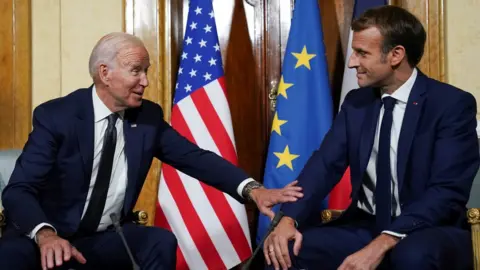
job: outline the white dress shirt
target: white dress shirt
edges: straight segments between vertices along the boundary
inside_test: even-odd
[[[398,143],[403,120],[409,96],[415,82],[418,73],[415,68],[408,80],[395,91],[392,95],[386,94],[382,94],[382,99],[389,96],[395,99],[396,103],[393,110],[393,118],[391,134],[390,155],[391,171],[392,179],[391,183],[392,201],[392,215],[397,216],[401,214],[401,207],[399,201],[398,179],[397,168],[397,163]],[[380,128],[384,113],[384,109],[382,105],[378,120],[374,141],[374,143],[366,171],[371,181],[372,186],[376,187],[376,164],[378,152],[379,142]],[[358,201],[358,207],[363,210],[375,216],[374,190],[369,190],[367,183],[362,184],[362,188],[365,193],[367,201]],[[405,235],[387,231],[384,232],[399,237],[404,237]]]
[[[124,148],[125,144],[123,129],[123,122],[124,112],[121,111],[115,125],[117,132],[117,140],[115,150],[111,177],[105,205],[103,213],[97,231],[105,230],[108,226],[112,224],[110,217],[111,212],[119,215],[122,209],[127,185],[127,174],[128,166]],[[101,156],[103,149],[103,140],[108,124],[107,117],[112,113],[108,107],[102,102],[97,93],[94,85],[92,91],[94,115],[94,147],[92,173],[89,188],[87,195],[86,201],[82,215],[82,219],[88,207],[95,183],[98,172]],[[29,235],[31,238],[36,240],[36,233],[45,226],[48,226],[55,230],[51,224],[45,223],[41,223],[34,228]],[[247,182],[254,181],[251,177],[241,182],[237,189],[237,193],[242,197],[242,191]]]

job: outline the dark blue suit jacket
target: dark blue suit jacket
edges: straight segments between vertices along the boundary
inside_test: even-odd
[[[472,95],[454,87],[429,78],[419,72],[408,101],[399,140],[397,162],[399,197],[402,214],[394,220],[388,230],[400,233],[409,233],[418,229],[441,225],[462,226],[465,220],[465,211],[472,183],[479,166],[479,149],[476,131],[476,101]],[[318,215],[320,202],[338,182],[347,167],[351,168],[352,203],[345,215],[357,205],[359,193],[373,145],[376,127],[381,106],[380,93],[373,88],[362,88],[352,91],[348,94],[337,117],[319,149],[312,156],[298,177],[299,183],[303,188],[305,197],[295,203],[283,205],[282,209],[286,215],[295,218],[302,225],[313,214]]]
[[[94,143],[94,114],[91,88],[78,90],[67,96],[47,102],[37,107],[33,114],[33,129],[12,174],[11,178],[3,193],[3,200],[8,222],[6,233],[27,234],[37,225],[43,222],[51,223],[57,230],[60,236],[68,237],[77,231],[84,208],[92,170]],[[249,176],[243,171],[215,154],[199,148],[180,135],[164,121],[162,107],[145,99],[140,108],[126,110],[124,124],[125,150],[128,166],[128,181],[122,215],[126,216],[131,212],[138,197],[154,156],[183,172],[227,193],[237,200],[242,201],[236,190],[239,184]]]

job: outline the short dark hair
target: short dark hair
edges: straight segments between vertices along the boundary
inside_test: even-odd
[[[367,10],[359,17],[352,22],[352,30],[355,32],[359,32],[371,27],[376,27],[380,32],[383,37],[382,51],[385,55],[396,46],[400,45],[404,47],[406,52],[408,62],[410,66],[415,67],[420,61],[423,55],[426,38],[426,33],[424,28],[420,21],[412,14],[405,9],[395,6],[388,5]]]

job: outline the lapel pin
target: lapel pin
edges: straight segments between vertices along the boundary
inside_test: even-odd
[[[132,129],[133,128],[137,127],[137,124],[135,123],[133,124],[131,124]]]
[[[418,105],[418,103],[417,102],[413,102],[413,105]]]

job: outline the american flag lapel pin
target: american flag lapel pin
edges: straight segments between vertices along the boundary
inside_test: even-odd
[[[131,126],[131,128],[133,128],[137,127],[137,124],[136,123],[132,123]]]
[[[417,102],[413,102],[413,105],[418,105],[418,103]]]

